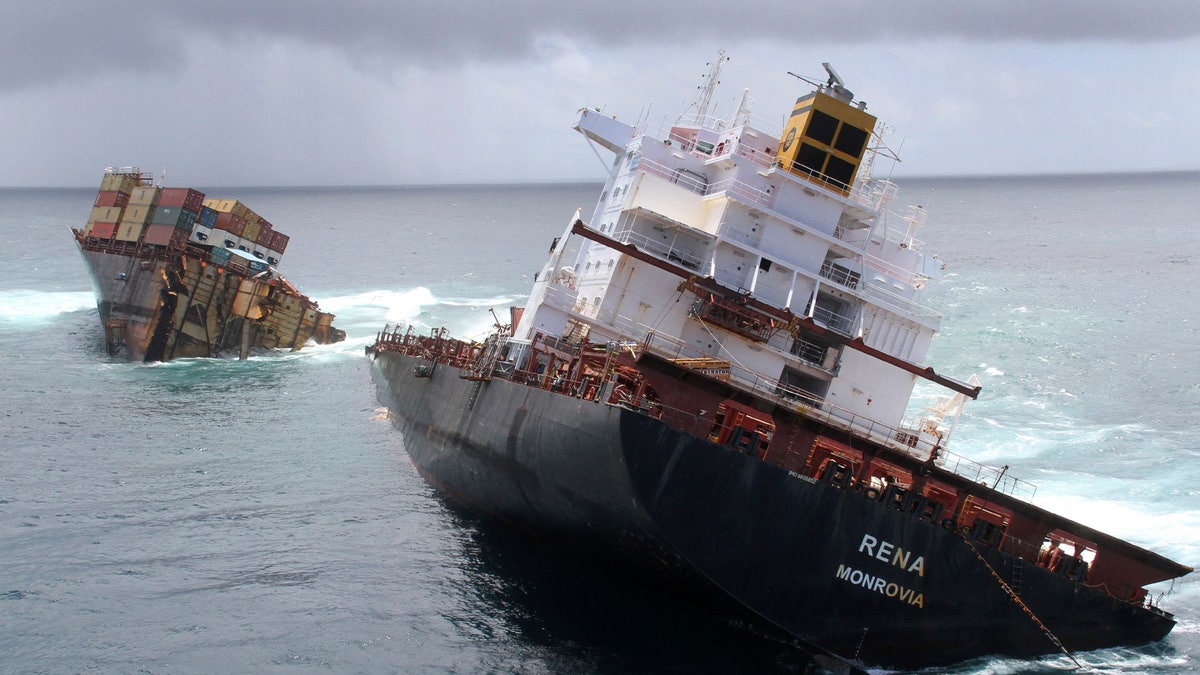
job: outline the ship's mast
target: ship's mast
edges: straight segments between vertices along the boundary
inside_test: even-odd
[[[740,126],[748,124],[750,116],[752,99],[750,97],[748,88],[743,90],[743,94],[737,112],[734,117],[734,126]]]
[[[700,90],[696,98],[689,107],[697,110],[696,114],[699,121],[703,124],[703,120],[708,114],[713,94],[720,83],[720,72],[724,63],[729,62],[728,58],[723,49],[718,51],[717,58],[712,62],[708,64],[710,68],[708,74],[704,76],[704,83],[698,89]]]

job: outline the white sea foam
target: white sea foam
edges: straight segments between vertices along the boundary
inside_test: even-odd
[[[996,659],[975,667],[958,667],[947,671],[943,669],[922,672],[952,673],[958,675],[1018,675],[1027,673],[1082,672],[1100,674],[1119,674],[1143,673],[1153,670],[1179,668],[1188,665],[1188,659],[1184,657],[1147,653],[1130,649],[1119,648],[1074,654],[1070,657],[1060,654],[1033,660]]]
[[[24,325],[39,325],[53,320],[62,314],[96,308],[95,297],[91,292],[48,292],[32,290],[0,291],[0,323],[17,326]]]
[[[1074,482],[1076,494],[1039,494],[1035,501],[1041,507],[1113,535],[1124,538],[1174,559],[1188,561],[1200,560],[1200,512],[1188,509],[1176,510],[1163,509],[1161,504],[1099,499],[1084,490],[1078,491],[1081,482],[1070,474],[1064,474],[1063,479]]]
[[[488,334],[494,327],[495,321],[489,309],[502,308],[495,311],[502,322],[508,319],[508,307],[522,299],[516,296],[498,295],[475,298],[459,296],[439,297],[423,285],[407,290],[377,290],[317,299],[322,309],[338,315],[333,324],[347,332],[346,342],[359,346],[370,343],[385,324],[405,324],[423,328],[446,327],[458,337],[476,338]]]
[[[1172,633],[1200,634],[1200,622],[1194,620],[1180,619]]]
[[[417,287],[407,290],[374,290],[350,295],[336,296],[318,299],[322,310],[332,312],[340,318],[351,319],[369,319],[373,321],[394,323],[411,321],[419,315],[423,308],[437,302],[429,288]]]
[[[451,298],[451,297],[439,299],[439,303],[447,306],[478,307],[486,308],[491,307],[507,307],[519,301],[524,299],[524,296],[495,296],[490,298],[475,299],[473,298]]]

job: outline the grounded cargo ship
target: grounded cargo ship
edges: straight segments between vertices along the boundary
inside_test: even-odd
[[[893,212],[897,187],[871,176],[872,160],[889,154],[864,103],[856,101],[831,68],[795,106],[782,131],[752,121],[746,96],[734,114],[721,120],[707,115],[720,67],[718,59],[693,109],[659,132],[584,108],[574,126],[590,143],[616,154],[603,192],[588,224],[577,215],[553,245],[526,304],[482,343],[388,325],[368,349],[379,400],[386,405],[420,474],[447,495],[495,518],[690,582],[694,591],[733,601],[765,622],[848,664],[894,668],[934,667],[986,655],[1028,656],[1149,643],[1165,637],[1175,624],[1145,586],[1185,575],[1191,568],[1032,504],[1034,487],[1003,468],[988,467],[949,451],[950,431],[965,402],[981,393],[979,383],[948,377],[923,362],[942,317],[920,303],[921,291],[942,269],[914,235],[927,217],[921,206]],[[926,380],[945,389],[922,413],[909,403],[915,385]]]
[[[302,294],[275,270],[290,239],[237,199],[206,199],[204,194],[191,188],[166,188],[155,185],[151,176],[134,167],[108,168],[86,227],[72,230],[90,274],[110,355],[126,354],[132,360],[152,362],[189,357],[212,357],[235,353],[244,359],[255,349],[300,349],[310,340],[323,344],[343,341],[346,333],[332,326],[334,315],[320,311],[318,304]]]

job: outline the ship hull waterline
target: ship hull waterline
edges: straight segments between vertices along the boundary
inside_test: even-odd
[[[322,344],[344,340],[344,332],[329,325],[333,316],[308,309],[303,301],[277,292],[272,300],[264,299],[273,292],[268,283],[214,265],[205,273],[206,262],[198,255],[138,257],[89,248],[80,243],[80,251],[91,280],[109,355],[123,355],[134,361],[163,361],[175,358],[217,356],[224,352],[246,354],[250,348],[299,348],[310,339]],[[263,308],[269,308],[271,316],[264,316]]]
[[[642,413],[596,401],[578,399],[498,378],[485,381],[464,378],[465,372],[416,357],[383,351],[373,354],[372,369],[380,402],[387,406],[418,472],[433,486],[482,513],[525,529],[607,553],[687,580],[698,592],[722,595],[797,638],[854,661],[873,666],[912,668],[944,665],[986,655],[1032,656],[1059,651],[1048,631],[1071,652],[1161,640],[1175,624],[1173,620],[1082,585],[1067,585],[1046,569],[1022,564],[1011,556],[967,540],[960,533],[890,508],[857,492],[805,477],[670,427]],[[1021,579],[1015,590],[1000,580]],[[1016,591],[1024,607],[1013,601],[1008,591]]]

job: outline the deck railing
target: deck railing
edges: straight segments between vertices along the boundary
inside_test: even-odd
[[[611,325],[621,333],[621,338],[613,341],[611,345],[651,354],[687,367],[691,364],[705,364],[694,371],[757,395],[782,407],[831,427],[855,433],[924,461],[932,458],[939,468],[1025,501],[1032,501],[1036,490],[1035,486],[1008,474],[1008,467],[989,467],[936,446],[910,429],[899,429],[836,405],[802,389],[749,369],[734,360],[698,350],[675,338],[661,334],[624,317],[618,317]],[[548,374],[518,373],[497,363],[484,374],[476,366],[481,355],[494,354],[500,345],[467,342],[447,337],[444,329],[432,331],[428,336],[388,326],[380,333],[368,351],[396,351],[418,356],[457,368],[476,378],[500,377],[536,386],[549,387],[551,383]],[[565,352],[578,348],[557,339],[551,346]],[[717,361],[729,364],[717,373],[712,366]]]
[[[794,386],[786,384],[776,378],[755,372],[731,360],[729,381],[793,411],[836,428],[858,432],[892,448],[906,452],[919,459],[927,459],[936,448],[936,466],[976,483],[982,483],[993,489],[1025,501],[1032,501],[1037,487],[1008,473],[1008,467],[995,468],[979,463],[935,445],[910,429],[898,429],[874,419],[835,405],[816,395]],[[716,356],[691,347],[680,340],[646,329],[641,343],[645,351],[667,359],[692,358],[712,358]],[[636,331],[630,331],[630,338],[635,337]]]

